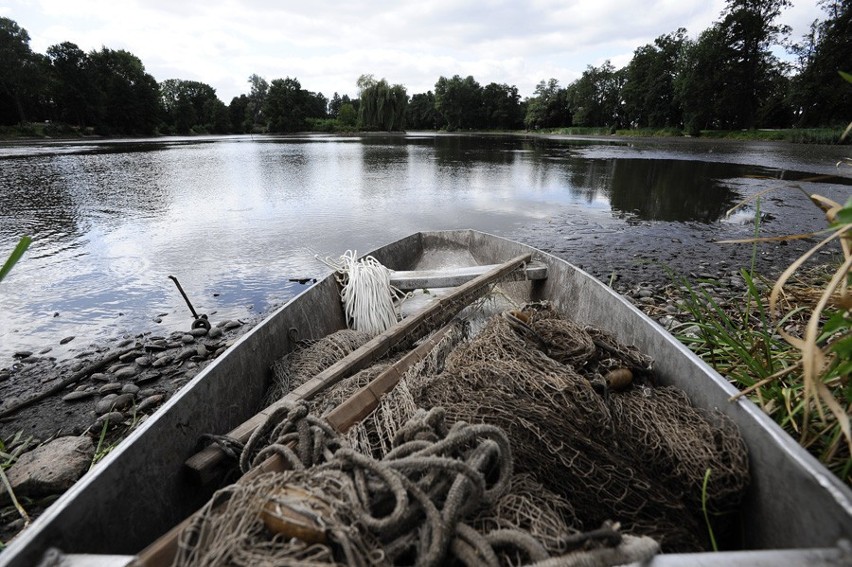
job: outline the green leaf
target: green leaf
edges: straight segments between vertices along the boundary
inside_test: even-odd
[[[852,359],[852,334],[838,341],[831,345],[831,350],[837,353],[842,358],[847,360]]]
[[[852,224],[852,207],[846,206],[838,211],[836,217],[836,224]]]
[[[832,313],[825,313],[830,317],[823,326],[823,337],[829,336],[842,329],[847,329],[852,325],[852,321],[845,318],[845,311],[836,311]]]
[[[843,78],[848,82],[852,83],[852,74],[842,71],[838,71],[838,72],[842,78]]]
[[[0,270],[0,281],[2,281],[28,248],[32,240],[32,238],[28,236],[23,236],[20,240],[18,244]]]

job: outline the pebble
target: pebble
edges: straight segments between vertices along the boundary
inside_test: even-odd
[[[142,367],[146,367],[151,365],[152,361],[151,357],[147,356],[139,356],[141,357],[137,357],[134,361],[138,366]]]
[[[27,358],[33,355],[33,351],[20,350],[22,351],[16,351],[13,355],[14,358],[18,358],[22,359]]]
[[[123,384],[121,391],[122,393],[131,394],[137,394],[141,388],[133,383]]]
[[[163,355],[152,362],[151,366],[155,368],[159,368],[167,365],[172,362],[173,358],[171,355]]]
[[[118,394],[113,393],[105,396],[95,404],[95,413],[99,415],[104,414],[108,412],[114,407],[113,400],[118,397]]]
[[[223,326],[224,330],[228,330],[235,329],[243,325],[242,324],[241,322],[231,320],[226,322]]]
[[[132,351],[123,354],[118,357],[121,362],[127,363],[133,360],[137,357],[143,353],[136,351]]]
[[[49,353],[51,350],[52,352],[52,347],[47,347],[40,351],[39,354],[43,355]]]
[[[11,372],[7,370],[3,369],[5,370],[0,371],[0,381],[2,381],[6,380],[11,377]]]
[[[155,407],[159,405],[165,398],[165,396],[161,394],[154,394],[147,397],[141,401],[137,407],[137,412],[142,412]]]
[[[134,366],[129,366],[119,370],[115,373],[115,377],[119,379],[128,379],[134,377],[138,373],[138,369]]]
[[[198,344],[196,347],[196,351],[198,356],[206,358],[208,354],[208,352],[207,347],[203,344]]]
[[[119,342],[117,346],[120,348],[125,347],[133,343],[135,339],[129,338],[123,340]]]
[[[94,373],[90,376],[92,380],[98,381],[107,382],[111,379],[107,374],[101,373]]]
[[[93,391],[75,391],[63,396],[62,400],[68,402],[75,401],[91,397],[96,393]]]
[[[209,330],[207,334],[208,338],[214,339],[219,337],[223,335],[223,331],[218,327],[214,327]]]
[[[75,339],[75,336],[69,336],[60,340],[59,343],[61,345],[67,344],[68,343]]]
[[[194,328],[196,329],[192,329],[189,333],[194,337],[200,337],[204,336],[208,334],[208,330],[205,328]]]
[[[640,289],[638,292],[638,296],[641,298],[645,298],[652,297],[653,293],[651,290],[647,289]]]
[[[156,323],[158,324],[163,322],[161,317],[155,317],[151,320]]]
[[[104,414],[97,418],[95,422],[95,426],[103,426],[104,423],[108,421],[112,425],[116,425],[121,423],[124,419],[124,415],[120,412],[116,411],[112,411]]]
[[[33,364],[39,361],[40,359],[39,357],[33,356],[29,356],[27,357],[22,359],[21,363],[22,362],[26,364]]]
[[[111,393],[120,391],[122,388],[122,384],[118,382],[112,382],[102,385],[97,391],[98,393],[103,395]]]
[[[182,346],[184,344],[178,341],[170,341],[166,343],[167,348],[178,348]]]
[[[195,348],[186,348],[179,353],[176,357],[176,360],[183,361],[188,359],[197,354]]]
[[[151,388],[143,388],[145,389],[140,389],[140,391],[136,394],[141,398],[145,398],[159,393],[157,389]]]
[[[186,334],[181,336],[181,342],[185,344],[189,344],[195,342],[195,337],[189,334]]]
[[[143,384],[157,380],[163,376],[158,372],[153,373],[147,373],[140,376],[135,380],[135,384]]]

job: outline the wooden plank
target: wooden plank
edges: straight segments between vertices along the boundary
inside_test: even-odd
[[[391,284],[400,290],[407,291],[419,289],[425,289],[455,287],[462,285],[498,266],[499,265],[482,265],[440,270],[392,271],[390,280]],[[547,266],[540,262],[529,262],[522,271],[513,272],[513,279],[524,280],[541,280],[547,278]]]
[[[456,324],[450,323],[439,330],[375,378],[368,384],[357,391],[325,416],[325,420],[338,432],[343,433],[366,417],[378,407],[382,397],[393,389],[405,373],[415,364],[427,356],[453,328]],[[172,564],[178,549],[178,540],[181,532],[190,525],[197,513],[186,519],[159,538],[140,553],[135,564],[141,567],[164,567]],[[286,470],[286,463],[279,455],[274,455],[241,477],[237,482],[242,484],[262,473],[275,471],[280,472]],[[295,449],[295,441],[289,443],[290,449]]]
[[[415,348],[390,367],[381,373],[369,383],[357,391],[325,416],[325,420],[337,431],[344,433],[367,416],[378,407],[383,396],[393,390],[403,376],[412,366],[425,358],[454,327],[454,323],[445,326]]]
[[[327,369],[289,393],[283,398],[260,412],[230,432],[229,436],[243,443],[247,441],[253,431],[276,410],[283,405],[311,398],[319,392],[335,384],[345,377],[365,368],[389,352],[394,346],[407,339],[416,339],[455,316],[489,286],[531,260],[531,253],[527,253],[495,267],[461,286],[426,309],[405,319],[383,333],[375,337]],[[215,467],[225,456],[218,446],[212,445],[190,457],[185,464],[200,483],[204,483],[216,478]]]

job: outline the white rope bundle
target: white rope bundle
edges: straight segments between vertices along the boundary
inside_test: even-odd
[[[398,321],[398,316],[394,301],[394,292],[398,292],[390,283],[390,270],[371,256],[358,260],[355,251],[347,250],[337,261],[327,258],[322,261],[337,271],[337,279],[342,284],[341,297],[349,328],[374,334],[382,333]]]

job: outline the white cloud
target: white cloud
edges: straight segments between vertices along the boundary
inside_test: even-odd
[[[648,3],[631,0],[553,0],[462,2],[455,0],[405,2],[351,1],[274,2],[267,0],[126,0],[118,3],[113,0],[12,0],[10,6],[0,7],[0,12],[29,31],[34,51],[44,52],[49,45],[70,40],[86,50],[104,47],[127,50],[138,56],[158,81],[173,78],[198,80],[213,85],[224,102],[248,90],[247,77],[255,72],[269,79],[297,76],[304,88],[331,96],[334,91],[354,95],[357,77],[366,72],[406,86],[410,94],[432,89],[439,76],[472,75],[481,83],[497,82],[517,85],[522,95],[530,96],[539,80],[555,77],[564,85],[577,78],[588,64],[598,65],[608,58],[617,66],[628,63],[635,49],[661,35],[685,26],[693,37],[717,19],[725,5],[724,0],[654,0]],[[793,39],[798,39],[820,12],[814,0],[799,4],[783,14],[782,21],[794,27]]]

